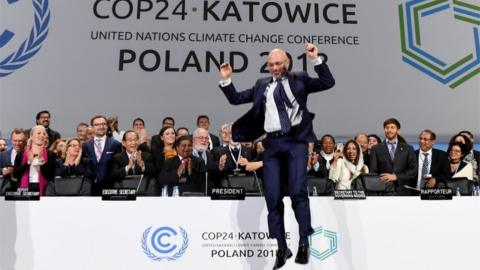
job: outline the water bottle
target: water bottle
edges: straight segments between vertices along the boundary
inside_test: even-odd
[[[318,194],[316,186],[313,186],[313,191],[312,196],[318,196]]]
[[[179,194],[179,190],[178,186],[174,186],[173,188],[172,197],[177,197],[181,196]]]
[[[168,186],[166,185],[162,188],[162,192],[161,196],[164,197],[168,197]]]
[[[456,196],[461,196],[460,189],[458,186],[456,189]]]

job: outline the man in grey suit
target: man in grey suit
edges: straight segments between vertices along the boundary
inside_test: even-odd
[[[381,181],[392,183],[395,187],[396,195],[408,196],[414,194],[406,186],[414,188],[416,185],[416,179],[418,170],[418,166],[416,156],[413,147],[404,142],[399,141],[399,134],[401,126],[398,120],[394,118],[386,119],[383,125],[386,138],[384,142],[376,145],[372,148],[370,156],[370,171],[373,173],[378,173]]]

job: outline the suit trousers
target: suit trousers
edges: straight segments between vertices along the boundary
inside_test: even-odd
[[[264,142],[265,149],[263,161],[264,187],[265,196],[268,212],[268,224],[271,237],[276,238],[281,238],[285,237],[284,215],[284,207],[283,198],[285,193],[284,186],[288,188],[288,195],[291,199],[292,205],[299,228],[300,239],[305,239],[314,232],[311,223],[311,217],[309,203],[307,184],[307,174],[308,148],[306,143],[287,135],[275,137],[269,135]]]

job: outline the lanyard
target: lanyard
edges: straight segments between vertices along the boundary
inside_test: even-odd
[[[235,158],[233,154],[232,148],[230,148],[230,153],[233,160],[236,166],[236,169],[238,169],[238,166],[241,155],[241,145],[239,145],[238,148],[238,155],[236,159]]]

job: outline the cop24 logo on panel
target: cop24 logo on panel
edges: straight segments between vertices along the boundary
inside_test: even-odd
[[[402,60],[412,67],[439,82],[453,89],[475,77],[480,73],[480,39],[479,35],[480,17],[480,8],[479,1],[473,0],[409,0],[398,6],[401,42]]]
[[[9,28],[8,21],[3,18],[6,14],[14,14],[15,8],[30,0],[0,0],[0,5],[2,16],[2,23],[0,27],[0,77],[6,77],[24,66],[37,54],[46,38],[48,34],[50,18],[49,0],[31,0],[34,17],[20,16],[21,20],[25,23],[32,26],[27,36],[21,36],[13,29]]]
[[[163,260],[170,261],[174,261],[182,257],[188,248],[189,240],[188,235],[185,229],[179,226],[178,229],[166,226],[155,228],[152,232],[152,228],[150,225],[143,233],[141,239],[141,247],[144,254],[151,260],[159,262]]]
[[[335,254],[338,250],[338,237],[337,232],[325,229],[322,225],[318,227],[314,228],[314,233],[309,237],[310,247],[310,256],[318,260],[323,261]]]

